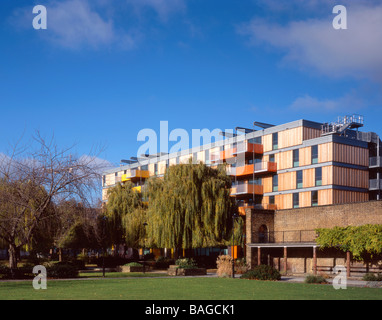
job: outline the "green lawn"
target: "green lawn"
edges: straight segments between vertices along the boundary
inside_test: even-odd
[[[382,300],[382,290],[371,288],[358,288],[350,287],[345,290],[334,290],[331,285],[313,285],[298,283],[272,282],[235,279],[209,278],[135,278],[97,279],[63,280],[58,281],[48,280],[48,290],[33,290],[32,281],[12,282],[0,282],[0,300],[19,300],[23,299],[30,300],[42,299],[53,300],[78,300],[82,299],[133,300],[222,300],[287,299],[311,299],[321,300],[326,299],[340,300],[345,299],[362,300]]]

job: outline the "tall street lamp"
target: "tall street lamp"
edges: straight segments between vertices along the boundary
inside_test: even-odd
[[[235,278],[234,259],[234,228],[235,220],[238,216],[237,212],[236,214],[235,212],[232,217],[232,251],[231,249],[232,256],[232,278]]]
[[[146,226],[149,225],[145,222],[143,223],[144,229],[144,241],[143,256],[143,272],[145,275],[145,254],[146,238]]]

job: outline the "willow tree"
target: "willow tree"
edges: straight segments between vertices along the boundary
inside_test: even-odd
[[[145,228],[143,224],[146,222],[146,214],[147,208],[142,199],[142,194],[134,189],[132,183],[128,182],[125,184],[119,184],[108,191],[108,202],[106,206],[107,225],[108,233],[113,244],[118,244],[125,243],[128,247],[137,248],[142,245],[145,234]]]
[[[163,179],[155,178],[150,179],[148,183],[149,196],[148,219],[148,232],[150,245],[161,248],[188,249],[227,245],[231,238],[232,224],[232,216],[236,208],[234,200],[230,197],[231,179],[226,173],[224,166],[220,166],[216,169],[209,167],[202,163],[198,164],[189,163],[169,167],[165,174]]]

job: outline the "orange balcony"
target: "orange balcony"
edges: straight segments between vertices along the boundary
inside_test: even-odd
[[[273,162],[259,162],[261,163],[251,164],[239,167],[231,167],[227,168],[227,174],[232,176],[241,177],[247,176],[255,174],[255,175],[272,173],[276,173],[277,171],[277,164]]]
[[[250,195],[254,195],[252,194],[258,195],[262,195],[263,193],[263,187],[262,185],[258,185],[246,183],[242,184],[236,185],[231,188],[231,196],[236,197]]]
[[[237,143],[237,149],[235,154],[237,155],[240,154],[246,154],[244,155],[253,154],[263,154],[263,145],[250,143],[248,141],[245,141]]]

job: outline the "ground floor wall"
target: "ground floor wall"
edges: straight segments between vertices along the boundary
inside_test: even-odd
[[[352,226],[359,226],[369,224],[382,224],[382,201],[368,201],[368,202],[296,209],[272,211],[267,211],[246,209],[246,260],[252,267],[259,263],[271,265],[284,272],[286,268],[289,273],[312,273],[314,269],[313,262],[313,246],[316,235],[315,229]],[[334,266],[346,265],[346,253],[332,249],[321,250],[317,247],[316,252],[317,272],[332,273]],[[365,264],[350,260],[350,272],[354,275],[359,275],[368,272],[382,272],[382,263]],[[313,243],[310,247],[299,247],[298,243]],[[285,264],[284,246],[287,246],[287,260]],[[261,258],[258,255],[258,247],[260,247]],[[290,243],[294,243],[294,247],[290,247]]]

